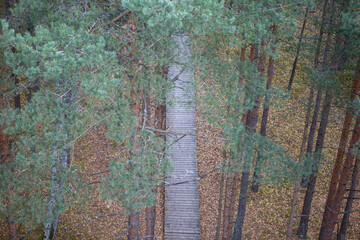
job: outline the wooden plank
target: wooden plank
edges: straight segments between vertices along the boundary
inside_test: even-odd
[[[167,128],[174,132],[189,133],[196,133],[195,105],[194,101],[195,97],[192,87],[194,79],[193,69],[189,67],[192,63],[191,48],[188,44],[189,38],[183,33],[178,35],[173,35],[173,39],[177,43],[178,47],[173,53],[178,64],[169,68],[169,79],[173,79],[178,76],[174,87],[169,93],[167,97]],[[197,181],[186,182],[165,187],[165,210],[164,239],[174,240],[189,239],[200,239],[199,203],[198,196],[198,185]],[[178,183],[182,181],[193,180],[197,178],[197,166],[196,137],[188,135],[183,137],[180,135],[167,135],[166,139],[167,145],[171,145],[171,148],[167,155],[173,162],[174,166],[174,170],[166,179],[166,183]]]

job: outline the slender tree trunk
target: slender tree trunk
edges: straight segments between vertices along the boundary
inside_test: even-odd
[[[317,92],[317,96],[316,97],[314,110],[311,125],[310,127],[307,145],[307,158],[308,156],[309,158],[313,151],[313,144],[315,136],[316,128],[318,117],[320,110],[321,101],[322,95],[322,91],[320,88]],[[304,187],[306,187],[309,181],[309,178],[303,178],[301,182],[301,186]]]
[[[360,158],[356,158],[354,169],[353,171],[351,185],[349,191],[348,197],[345,208],[344,213],[341,224],[340,230],[337,236],[337,240],[345,240],[346,238],[346,234],[347,228],[349,224],[349,219],[352,209],[353,202],[355,197],[356,189],[359,183],[360,175]]]
[[[323,146],[324,142],[325,135],[328,122],[328,118],[331,106],[332,95],[328,89],[325,96],[324,104],[321,116],[321,120],[319,128],[318,133],[315,151],[313,167],[314,170],[310,176],[306,193],[303,206],[300,223],[299,225],[298,232],[299,237],[305,239],[307,234],[308,224],[310,216],[310,213],[313,196],[316,183],[317,174]]]
[[[326,24],[327,11],[328,1],[329,0],[324,0],[323,10],[322,13],[322,18],[319,33],[319,37],[317,41],[316,52],[315,51],[314,61],[314,65],[315,69],[318,65],[319,63],[320,54],[321,50],[322,40],[324,32],[324,28]]]
[[[322,95],[321,89],[319,89],[315,106],[314,113],[313,121],[310,129],[308,141],[307,152],[309,154],[312,154],[313,142],[315,131],[317,118],[317,116],[315,120],[315,116],[316,110],[318,97],[322,98],[321,97],[321,93]],[[317,52],[316,52],[314,65],[317,66],[320,52],[320,47],[323,31],[323,27],[326,23],[330,27],[333,21],[334,16],[330,11],[328,19],[329,20],[325,19],[327,13],[323,13],[323,18],[320,31],[320,38],[318,42]],[[327,35],[327,38],[325,46],[323,59],[322,66],[323,69],[326,69],[328,65],[332,38],[332,34],[330,31]],[[301,184],[304,188],[305,187],[308,181],[308,179],[303,179]],[[327,1],[325,0],[324,7],[323,11],[325,12],[327,7]],[[332,10],[334,7],[335,0],[333,0],[332,3]]]
[[[313,167],[313,172],[310,176],[309,182],[307,188],[300,222],[298,230],[298,234],[300,238],[306,238],[307,233],[307,229],[310,216],[311,205],[315,187],[319,163],[323,146],[326,129],[332,96],[331,96],[331,90],[327,89],[323,110],[321,117],[315,152],[314,157],[315,164]],[[332,38],[332,32],[329,31],[327,34],[322,65],[323,70],[326,71],[329,65],[329,60]],[[336,7],[336,0],[331,1],[331,6],[329,10],[329,16],[326,22],[329,28],[331,27],[334,21],[335,16],[334,11]],[[332,71],[337,63],[336,56],[335,55],[331,65]]]
[[[223,222],[223,234],[222,239],[224,240],[231,239],[232,232],[232,228],[233,216],[231,209],[232,209],[234,204],[232,201],[232,197],[231,197],[233,194],[232,190],[234,189],[233,185],[237,183],[233,180],[235,180],[235,176],[233,177],[226,177],[225,186],[225,201],[224,205]],[[239,173],[235,173],[236,176]]]
[[[243,224],[244,224],[246,209],[246,202],[248,191],[249,177],[250,173],[249,170],[245,170],[242,174],[241,181],[241,187],[239,199],[238,211],[234,229],[233,240],[240,240],[242,236]]]
[[[270,100],[270,96],[266,94],[263,106],[263,112],[262,116],[260,134],[265,137],[266,137],[267,124],[268,120],[269,112]],[[254,178],[252,187],[252,191],[254,192],[258,192],[259,186],[259,179],[261,168],[261,159],[260,153],[259,155],[256,162],[254,174],[253,178]],[[266,84],[266,90],[268,91],[270,88],[272,84],[273,75],[274,71],[274,60],[272,56],[269,57],[268,70],[268,80]],[[272,31],[273,36],[276,36],[277,27],[278,26],[274,25]],[[260,67],[260,71],[261,75],[264,75],[265,69],[265,63],[263,67],[264,68]],[[273,47],[272,52],[275,53],[276,49],[277,48]]]
[[[18,234],[18,229],[17,224],[13,223],[10,219],[8,219],[9,233],[9,239],[12,240],[17,240],[19,239]]]
[[[234,176],[226,178],[225,197],[224,211],[223,220],[223,240],[230,239],[232,235],[234,222],[233,220],[236,208],[235,207],[240,181],[239,182],[240,176],[239,172],[236,172]],[[253,44],[250,51],[250,61],[254,61],[256,55],[256,51],[257,45]],[[240,59],[242,62],[245,61],[246,55],[246,45],[241,50]],[[245,125],[246,118],[246,114],[243,114],[241,121]],[[240,78],[238,83],[242,83],[245,79]]]
[[[47,211],[46,216],[44,231],[45,240],[46,240],[50,239],[52,231],[54,218],[54,214],[53,212],[55,205],[56,198],[56,194],[58,187],[58,180],[57,167],[53,165],[51,172],[51,181],[53,185],[50,191],[49,199],[47,207]],[[55,161],[57,161],[58,155],[58,151],[59,150],[54,147],[53,146],[54,150],[53,151],[57,152]]]
[[[57,141],[53,145],[52,151],[55,153],[55,157],[53,166],[51,170],[51,181],[53,185],[50,191],[45,222],[44,233],[46,239],[43,240],[54,239],[58,226],[59,221],[61,214],[61,210],[56,209],[58,205],[62,205],[64,202],[64,189],[66,181],[66,172],[68,165],[70,148],[62,146],[65,143]],[[57,95],[61,96],[63,92],[66,92],[61,99],[59,97],[60,104],[65,103],[67,108],[69,108],[74,100],[74,92],[68,91],[69,87],[68,80],[62,80],[59,76],[58,83]],[[68,133],[64,125],[67,117],[65,113],[67,109],[62,109],[61,114],[57,120],[56,127],[58,136],[63,134],[66,136],[65,139],[68,139]]]
[[[156,212],[156,202],[155,205],[150,207],[147,207],[145,211],[146,211],[146,235],[148,239],[153,240],[155,237],[155,232]],[[167,106],[163,104],[156,106],[155,113],[155,122],[154,124],[156,129],[163,130],[165,130],[163,123],[163,106]],[[162,137],[165,141],[165,135],[160,135],[158,131],[154,133],[159,137]],[[157,189],[156,188],[152,191],[157,194]]]
[[[140,216],[139,212],[134,212],[136,213],[131,213],[129,217],[129,227],[130,225],[128,236],[128,240],[135,240],[139,239],[138,232],[139,224],[140,220]]]
[[[15,108],[17,109],[21,109],[20,95],[21,94],[17,93],[16,94],[14,97]],[[14,83],[16,91],[17,90],[19,83],[18,77],[14,74],[12,74],[14,78]]]
[[[314,138],[316,129],[316,125],[319,111],[320,110],[321,96],[321,92],[319,93],[318,91],[315,105],[314,112],[310,129],[309,135],[307,138],[308,141],[307,146],[307,153],[312,153],[313,143]],[[317,40],[316,53],[315,51],[314,62],[314,68],[317,68],[318,66],[320,54],[322,41],[324,32],[324,28],[326,20],[326,16],[327,10],[328,0],[324,0],[324,2],[322,14],[322,18],[320,27],[319,36]],[[312,99],[313,97],[314,86],[312,86],[310,92],[309,99]],[[301,186],[306,187],[306,184],[307,180],[303,179],[301,183]],[[311,104],[312,106],[312,101]]]
[[[4,163],[8,161],[10,157],[10,143],[8,135],[4,133],[5,128],[6,128],[5,124],[1,124],[3,125],[0,125],[0,164]],[[0,110],[4,109],[5,107],[2,90],[0,88]]]
[[[349,105],[345,115],[345,118],[337,155],[329,189],[322,222],[322,226],[320,232],[320,237],[323,237],[324,240],[326,237],[330,236],[333,230],[335,222],[334,221],[335,216],[333,203],[336,201],[336,189],[338,188],[338,184],[339,178],[343,163],[343,160],[350,130],[351,123],[353,111],[353,108]],[[360,81],[359,72],[357,71],[354,78],[351,90],[350,101],[354,100],[358,93]],[[352,102],[349,104],[352,105]]]
[[[312,86],[309,95],[307,106],[304,129],[303,133],[301,146],[300,151],[299,160],[300,164],[302,162],[302,158],[305,152],[305,146],[307,141],[308,131],[309,126],[310,122],[311,111],[313,103],[314,93],[314,89]],[[291,207],[289,220],[286,237],[286,240],[288,240],[292,237],[293,233],[293,230],[294,220],[296,208],[298,201],[297,201],[299,189],[300,189],[300,181],[301,180],[297,181],[294,187],[291,203]]]
[[[352,152],[354,145],[359,141],[360,135],[360,118],[358,117],[354,127],[354,129],[347,154],[346,153],[346,158],[341,174],[337,190],[332,203],[329,207],[329,209],[325,209],[327,212],[326,218],[323,219],[323,223],[322,227],[320,231],[319,240],[331,239],[335,226],[336,222],[344,195],[350,174],[352,164],[354,160],[354,156]]]
[[[298,60],[300,54],[301,44],[302,42],[305,29],[308,15],[309,11],[307,7],[301,31],[297,48],[295,58],[293,64],[293,66],[290,78],[288,85],[288,90],[290,91],[292,88],[293,81],[295,76],[296,68]]]
[[[266,136],[267,125],[268,121],[269,112],[270,100],[270,96],[268,95],[265,96],[264,108],[262,116],[261,126],[260,133],[262,136]],[[274,60],[272,56],[269,57],[267,76],[268,74],[268,80],[266,84],[266,90],[268,90],[271,88],[274,72]],[[276,36],[277,26],[278,25],[274,25],[273,28],[272,33],[275,37]],[[276,50],[275,46],[274,48],[273,46],[272,53],[275,54]]]
[[[235,223],[233,236],[233,240],[237,240],[241,239],[242,235],[243,224],[244,222],[246,210],[246,201],[248,193],[249,178],[250,174],[250,169],[248,161],[245,156],[244,163],[244,169],[242,173],[241,180],[239,200],[238,210]],[[252,110],[248,110],[246,116],[245,126],[246,130],[250,133],[254,133],[256,130],[256,126],[258,119],[258,113],[259,99],[256,97],[254,105]],[[257,44],[251,44],[250,56],[249,58],[251,62],[254,62],[257,54]]]
[[[243,222],[244,224],[246,209],[246,201],[248,193],[249,177],[250,173],[250,169],[247,157],[251,156],[246,156],[244,160],[244,169],[242,173],[239,200],[238,210],[234,228],[233,240],[240,240],[242,236]],[[248,132],[252,133],[256,131],[256,126],[258,119],[258,112],[259,100],[256,98],[254,106],[252,110],[248,110],[246,118],[245,127]],[[250,57],[250,61],[254,62],[255,52],[257,48],[256,44],[251,45]]]

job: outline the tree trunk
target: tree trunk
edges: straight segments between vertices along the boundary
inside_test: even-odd
[[[53,184],[53,185],[50,191],[49,199],[47,207],[47,211],[45,223],[44,232],[45,239],[43,240],[47,240],[50,239],[53,227],[54,215],[53,211],[55,206],[57,187],[58,189],[57,172],[57,167],[53,166],[51,172],[51,181]],[[58,150],[56,149],[54,150],[58,152]]]
[[[263,106],[263,112],[262,116],[260,134],[265,137],[266,137],[267,124],[268,120],[269,112],[270,100],[270,96],[266,94]],[[259,177],[261,169],[260,156],[258,156],[254,173],[254,178],[252,187],[252,191],[254,192],[258,192],[259,186]],[[269,57],[268,70],[268,80],[266,84],[266,90],[268,91],[270,88],[272,84],[273,75],[274,71],[274,60],[272,56]],[[277,25],[274,25],[272,31],[273,36],[276,37]],[[263,70],[259,72],[263,75],[265,71],[265,63]],[[274,55],[277,48],[273,47],[272,51]]]
[[[305,146],[307,141],[308,131],[310,120],[312,105],[313,105],[314,91],[313,87],[312,86],[309,95],[307,106],[304,129],[302,138],[301,149],[300,147],[299,163],[303,162],[302,161],[302,158],[305,152]],[[286,240],[288,240],[292,237],[293,233],[293,230],[294,220],[296,208],[298,201],[297,201],[299,189],[300,189],[300,180],[298,180],[295,185],[294,188],[291,203],[291,208],[289,220],[286,237]]]
[[[17,94],[17,90],[19,83],[18,77],[14,74],[12,74],[14,78],[14,83],[16,91],[16,95],[14,96],[14,100],[15,108],[17,109],[21,109],[20,95],[18,92]]]
[[[246,202],[248,191],[249,177],[250,173],[249,170],[245,170],[242,174],[241,181],[241,187],[239,199],[238,211],[234,229],[233,240],[241,240],[243,227],[244,222],[245,218],[246,208]]]
[[[323,10],[322,13],[322,18],[319,33],[319,37],[317,43],[316,50],[314,58],[314,66],[315,68],[318,66],[320,53],[321,49],[322,42],[322,38],[324,33],[324,28],[326,24],[327,9],[328,1],[329,0],[324,0]]]
[[[331,106],[332,95],[329,90],[327,90],[324,102],[324,104],[321,116],[321,120],[318,132],[317,140],[316,144],[313,167],[314,170],[310,176],[305,197],[302,211],[301,218],[299,225],[298,232],[299,237],[305,239],[307,234],[308,224],[310,216],[311,205],[317,178],[318,167],[320,160],[327,126],[328,122],[328,118]]]
[[[233,240],[240,240],[242,236],[243,222],[244,224],[246,209],[246,201],[248,192],[248,188],[250,171],[250,164],[245,156],[244,163],[244,169],[242,173],[241,181],[241,185],[239,199],[238,211],[234,228]],[[256,130],[256,126],[258,119],[258,108],[259,102],[256,98],[254,106],[252,110],[248,110],[246,118],[245,126],[246,130],[250,133],[254,133]],[[257,46],[253,43],[251,50],[250,56],[250,60],[253,62],[255,54],[253,54],[253,50]]]
[[[57,140],[53,144],[52,152],[55,152],[55,156],[54,163],[51,169],[51,181],[53,185],[50,191],[49,196],[44,230],[45,240],[54,239],[58,227],[58,223],[61,215],[61,210],[56,210],[58,204],[62,205],[64,201],[64,190],[66,178],[66,172],[68,165],[69,161],[70,149],[69,147],[64,148],[63,143]],[[74,100],[74,93],[68,90],[69,88],[69,84],[68,80],[62,80],[59,76],[58,83],[57,95],[64,96],[57,101],[63,102],[68,109]],[[64,127],[67,116],[65,113],[67,109],[62,109],[61,114],[56,121],[57,121],[56,126],[57,134],[60,135],[64,134],[67,140],[69,135],[65,126]]]
[[[262,136],[266,136],[267,125],[268,121],[269,110],[270,100],[270,96],[266,95],[265,97],[264,108],[262,117],[260,133]],[[269,57],[267,76],[268,74],[268,80],[266,84],[266,90],[268,90],[271,88],[274,72],[274,60],[272,56]],[[273,28],[272,33],[275,37],[276,36],[277,26],[278,25],[274,25]],[[272,53],[275,54],[276,50],[275,46],[272,50]]]
[[[346,153],[346,158],[341,174],[338,186],[336,193],[333,197],[333,201],[331,205],[327,206],[329,209],[325,209],[326,213],[326,218],[323,219],[323,223],[320,232],[319,236],[319,240],[331,239],[332,234],[334,230],[338,215],[341,207],[341,203],[343,199],[350,174],[352,164],[354,160],[354,156],[352,152],[354,145],[359,141],[360,135],[360,118],[358,117],[354,127],[354,129],[347,154]],[[325,218],[325,213],[324,216]]]
[[[290,91],[292,88],[293,81],[295,76],[296,68],[298,60],[300,53],[301,45],[305,29],[308,15],[309,11],[307,7],[301,31],[297,48],[292,70],[288,85],[288,90]]]
[[[155,232],[156,212],[156,202],[155,205],[150,207],[147,207],[145,211],[146,211],[146,233],[147,239],[153,240],[155,237]],[[161,104],[156,107],[155,112],[155,117],[154,115],[155,120],[154,124],[156,129],[162,130],[166,130],[163,124],[163,107],[167,105]],[[159,132],[155,132],[156,137],[162,137],[165,141],[165,135],[161,135]],[[152,191],[157,194],[157,189],[156,188]]]
[[[5,128],[6,128],[5,124],[1,124],[3,125],[0,125],[0,164],[4,163],[9,160],[10,156],[10,143],[8,135],[4,133]],[[2,91],[0,88],[0,110],[4,109],[5,107]]]
[[[345,118],[337,155],[329,189],[322,222],[322,226],[320,231],[320,235],[325,237],[330,236],[334,227],[335,222],[334,221],[334,209],[333,204],[336,198],[336,189],[338,188],[338,184],[339,178],[343,163],[343,159],[345,154],[346,146],[347,144],[352,117],[353,112],[353,108],[350,106],[348,106],[345,116]],[[350,101],[354,100],[357,95],[359,88],[360,81],[359,72],[357,71],[354,78],[351,90]],[[352,102],[348,105],[352,105]]]
[[[324,0],[324,2],[322,14],[322,18],[320,27],[319,36],[317,42],[316,50],[314,58],[314,68],[317,68],[318,66],[321,48],[323,35],[324,33],[324,27],[326,22],[326,18],[327,10],[328,0]],[[308,138],[308,142],[307,153],[312,153],[312,151],[314,136],[316,128],[317,116],[319,112],[320,105],[316,106],[317,102],[319,105],[321,101],[321,96],[319,96],[319,91],[317,95],[316,101],[313,118],[312,121]],[[305,187],[306,187],[306,183],[308,182],[308,179],[303,178],[301,181],[300,186]],[[320,101],[318,101],[318,97],[320,97]],[[311,149],[309,149],[309,146],[311,146]]]
[[[313,144],[315,136],[317,122],[320,109],[322,95],[322,91],[320,88],[317,92],[317,96],[316,97],[314,110],[311,125],[310,127],[307,145],[307,158],[308,156],[309,158],[313,151]],[[304,187],[306,187],[309,181],[309,178],[303,178],[301,182],[301,186]]]
[[[223,222],[223,232],[222,239],[224,240],[231,239],[232,234],[233,216],[233,211],[230,210],[234,208],[235,203],[232,201],[233,189],[235,189],[234,185],[238,185],[238,181],[236,182],[235,180],[236,176],[232,176],[234,177],[226,177],[225,186],[225,201],[224,205]],[[239,174],[235,172],[235,175],[239,176]]]
[[[343,216],[339,233],[338,232],[337,239],[340,240],[345,240],[346,238],[346,234],[347,228],[349,224],[349,219],[352,209],[352,207],[356,191],[356,189],[358,185],[360,177],[360,158],[356,158],[354,169],[353,171],[351,184],[350,189]]]
[[[139,239],[138,232],[140,217],[140,216],[139,212],[134,212],[136,213],[131,213],[129,216],[129,227],[128,240],[137,240]]]
[[[237,171],[234,176],[226,178],[225,197],[224,211],[223,220],[223,240],[230,239],[232,235],[234,222],[233,220],[236,208],[235,209],[236,199],[240,182],[240,175]],[[257,45],[253,44],[250,51],[250,60],[254,62],[256,51]],[[246,45],[241,49],[240,60],[243,62],[246,58]],[[246,118],[246,114],[243,114],[241,121],[245,125]],[[238,83],[242,83],[245,79],[240,78]]]
[[[330,51],[332,38],[332,34],[330,31],[327,35],[327,38],[325,46],[323,60],[322,64],[322,68],[325,69],[328,67]],[[307,152],[308,154],[312,152],[313,142],[314,137],[313,135],[315,132],[317,117],[315,120],[315,109],[314,111],[314,115],[312,124],[310,130],[308,142],[308,148]],[[323,27],[326,23],[330,27],[333,21],[334,15],[330,11],[330,16],[327,22],[325,18],[326,13],[323,13],[323,23],[322,23],[320,31],[321,37],[318,43],[318,47],[317,50],[319,50],[322,37],[323,31]],[[317,51],[316,54],[315,59],[315,63],[313,63],[317,66],[320,51]],[[321,97],[321,89],[319,89],[318,92],[315,108],[316,109],[318,97],[322,98]],[[305,187],[308,180],[309,179],[303,179],[301,184],[304,188]],[[324,4],[324,10],[322,11],[326,11],[327,4],[326,0]],[[332,5],[331,11],[334,7],[335,0],[333,0]]]

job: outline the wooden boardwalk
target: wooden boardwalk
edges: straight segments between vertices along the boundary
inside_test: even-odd
[[[167,135],[167,145],[171,145],[169,156],[173,162],[174,170],[171,175],[166,178],[166,183],[176,183],[193,180],[189,182],[165,187],[165,229],[164,239],[178,240],[185,239],[187,240],[200,239],[199,206],[198,194],[197,169],[196,136]],[[169,79],[175,79],[175,87],[169,93],[167,99],[168,103],[167,110],[167,128],[174,132],[191,133],[196,133],[194,94],[193,86],[194,76],[192,65],[191,47],[187,44],[189,39],[185,34],[173,35],[173,38],[178,45],[174,52],[178,65],[171,66],[169,70]]]

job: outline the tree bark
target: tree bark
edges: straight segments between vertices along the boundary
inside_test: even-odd
[[[239,200],[238,210],[235,224],[234,229],[233,240],[240,240],[242,236],[243,224],[245,219],[246,207],[246,201],[248,193],[248,189],[250,170],[250,163],[246,162],[248,161],[245,157],[244,168],[241,178],[241,182]],[[259,101],[260,100],[256,99],[252,110],[248,110],[246,118],[245,126],[246,130],[250,133],[254,133],[256,130],[256,126],[258,119],[258,111]],[[254,62],[255,55],[255,51],[258,45],[254,44],[251,46],[250,57],[250,61]]]
[[[308,147],[307,154],[312,153],[313,141],[314,137],[313,135],[315,132],[317,117],[315,120],[315,111],[318,98],[319,96],[321,99],[321,89],[319,89],[315,106],[313,121],[310,130],[308,142]],[[323,27],[326,23],[330,27],[333,21],[334,16],[330,11],[330,15],[328,20],[325,19],[326,13],[323,13],[323,23],[322,21],[320,32],[321,36],[319,41],[317,50],[319,50],[319,51],[316,52],[314,65],[317,66],[320,52],[320,46],[323,32]],[[325,46],[323,60],[322,64],[322,68],[325,70],[328,66],[329,62],[330,48],[331,48],[332,34],[331,32],[328,32]],[[303,179],[301,184],[304,188],[305,187],[308,179]],[[330,10],[334,9],[335,0],[333,0],[332,5]],[[324,4],[324,10],[322,11],[326,11],[327,4],[326,0]]]
[[[292,88],[293,81],[295,76],[296,68],[298,60],[300,54],[301,44],[302,42],[305,29],[308,15],[309,11],[307,7],[301,31],[297,48],[292,70],[288,85],[288,90],[290,91]]]
[[[327,90],[324,102],[324,104],[321,116],[321,120],[318,132],[317,140],[316,144],[313,167],[314,170],[310,176],[305,197],[302,211],[301,218],[299,225],[298,232],[299,237],[305,239],[307,234],[308,224],[310,216],[310,213],[313,196],[316,183],[317,174],[323,146],[328,122],[328,118],[331,106],[332,95],[331,92]]]
[[[55,154],[54,164],[51,169],[51,181],[53,185],[51,189],[50,189],[44,230],[45,240],[52,238],[54,240],[58,225],[61,214],[61,210],[56,210],[57,205],[59,205],[59,200],[63,205],[64,199],[64,192],[66,172],[68,166],[70,149],[69,147],[64,148],[63,143],[56,140],[53,144],[52,150]],[[64,96],[57,101],[65,103],[67,107],[70,107],[75,97],[73,92],[69,91],[69,84],[68,80],[63,80],[59,76],[57,85],[58,83],[57,95]],[[67,140],[69,135],[65,126],[64,126],[67,116],[65,113],[67,109],[61,109],[61,115],[56,119],[57,123],[56,124],[57,134],[61,135],[64,134]],[[65,94],[62,93],[65,91]]]
[[[351,184],[350,189],[343,216],[339,233],[338,232],[337,239],[340,240],[345,240],[346,236],[347,228],[349,224],[349,219],[352,209],[352,207],[356,191],[356,189],[358,185],[360,177],[360,158],[356,158],[354,169],[353,171]]]
[[[21,109],[20,95],[21,94],[17,93],[17,90],[19,83],[18,77],[14,74],[12,74],[14,78],[14,83],[16,91],[16,93],[14,97],[14,104],[16,109]]]
[[[263,112],[261,122],[260,134],[265,137],[266,137],[267,124],[268,120],[269,112],[270,100],[270,96],[266,94],[263,106]],[[254,178],[252,186],[252,192],[258,192],[259,186],[259,178],[261,169],[260,154],[256,160],[256,164],[253,178]],[[268,80],[266,84],[266,90],[268,91],[270,88],[272,84],[273,75],[274,71],[274,60],[272,56],[269,57],[268,70]],[[274,25],[272,30],[272,34],[275,38],[277,29],[277,25]],[[261,75],[263,76],[265,71],[265,62],[264,65],[260,70]],[[274,55],[277,48],[273,47],[272,51]]]
[[[244,171],[243,173],[242,171],[241,183],[241,187],[239,199],[238,211],[234,229],[233,240],[241,240],[243,227],[244,222],[245,218],[246,208],[246,202],[248,191],[249,178],[250,172],[248,171]]]
[[[335,196],[333,197],[333,201],[331,205],[327,206],[329,208],[324,210],[327,212],[326,218],[323,219],[323,223],[320,232],[319,236],[319,240],[331,239],[332,234],[334,230],[337,218],[341,207],[341,203],[343,199],[350,174],[352,164],[354,160],[354,156],[352,152],[354,145],[359,141],[360,135],[360,118],[358,117],[354,127],[354,129],[350,143],[349,147],[341,174],[337,190]],[[325,218],[325,213],[324,216]]]
[[[334,226],[335,222],[334,221],[335,216],[333,203],[336,201],[336,190],[338,187],[339,178],[343,163],[343,160],[350,130],[351,122],[352,120],[353,108],[350,106],[354,103],[350,102],[346,112],[341,136],[337,155],[329,189],[322,222],[322,226],[320,232],[320,236],[322,239],[326,239],[326,237],[331,236]],[[353,101],[357,95],[359,90],[360,79],[359,72],[357,71],[353,80],[350,97],[350,101]]]
[[[234,202],[232,201],[233,189],[235,189],[234,185],[238,185],[238,180],[236,183],[235,178],[235,176],[233,177],[226,177],[225,186],[225,201],[224,205],[223,222],[223,232],[222,239],[224,240],[231,239],[232,232],[233,218],[233,211],[230,210],[234,208]],[[239,175],[239,174],[235,172],[235,175],[240,176]]]
[[[312,86],[309,95],[307,106],[304,129],[303,133],[301,146],[300,151],[299,160],[300,164],[302,162],[302,158],[305,152],[305,146],[307,141],[308,131],[310,120],[312,105],[313,105],[314,91],[313,87]],[[292,239],[291,238],[293,234],[293,230],[294,220],[296,208],[298,201],[297,201],[299,189],[300,189],[300,180],[298,180],[295,185],[294,188],[291,203],[291,207],[290,214],[287,231],[286,238],[286,240]]]
[[[321,52],[322,39],[324,32],[324,28],[326,24],[327,10],[328,0],[324,0],[323,10],[322,13],[322,18],[319,33],[319,37],[317,43],[316,50],[314,58],[314,65],[315,69],[318,65],[319,63],[320,50]]]
[[[155,232],[156,212],[156,202],[155,205],[150,207],[147,207],[145,211],[146,211],[146,236],[148,236],[148,239],[152,240],[155,239]],[[164,117],[165,112],[163,108],[167,106],[163,102],[162,104],[157,106],[155,110],[155,117],[154,115],[155,120],[154,124],[156,129],[163,130],[165,130]],[[164,141],[165,139],[165,135],[161,135],[159,132],[155,132],[156,137],[162,137]],[[156,188],[152,191],[157,194],[157,189]],[[165,77],[168,77],[165,73]]]
[[[315,136],[316,129],[318,117],[320,110],[321,101],[322,95],[322,91],[320,88],[317,92],[317,96],[316,97],[314,110],[311,124],[309,132],[308,140],[307,145],[307,158],[308,156],[309,158],[313,151],[313,144]],[[304,187],[306,187],[309,181],[309,178],[303,178],[301,182],[301,186]]]
[[[131,213],[129,216],[129,227],[128,240],[137,240],[139,239],[138,232],[140,217],[140,216],[139,212],[134,212],[136,213]]]
[[[234,222],[233,220],[236,208],[235,207],[240,181],[240,175],[237,171],[234,176],[226,178],[225,193],[224,215],[223,216],[223,240],[230,239],[232,235]],[[250,51],[250,60],[254,62],[256,51],[257,45],[253,44]],[[241,48],[240,60],[243,62],[246,58],[246,46]],[[246,112],[241,119],[242,122],[245,126],[246,116]],[[238,83],[241,83],[245,80],[242,78],[240,78]]]

